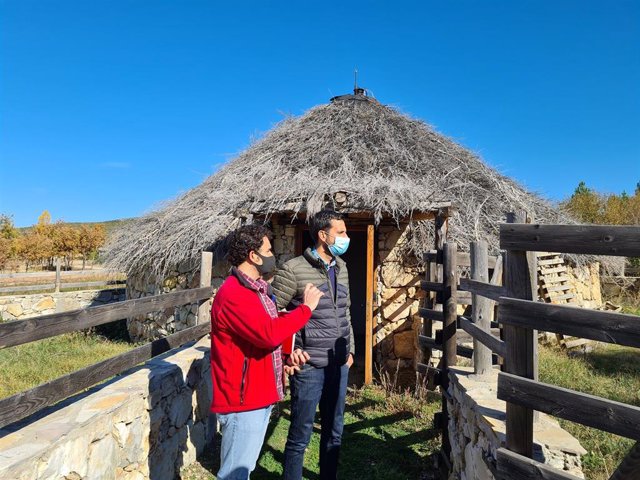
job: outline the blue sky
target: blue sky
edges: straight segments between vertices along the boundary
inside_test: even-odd
[[[640,178],[640,1],[577,1],[275,2],[239,2],[140,0],[52,1],[0,0],[0,213],[11,214],[18,226],[30,225],[47,208],[55,221],[96,221],[137,216],[195,186],[287,114],[298,114],[352,88],[354,67],[358,67],[360,82],[380,100],[423,120],[481,155],[487,163],[555,201],[569,195],[580,180],[603,192],[633,191]]]

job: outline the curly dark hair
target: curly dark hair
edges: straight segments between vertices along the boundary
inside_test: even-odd
[[[271,241],[273,237],[272,232],[266,227],[262,225],[244,225],[229,234],[227,241],[227,259],[232,265],[237,267],[242,263],[247,260],[250,251],[258,251],[262,244],[265,236]]]
[[[330,228],[332,220],[344,220],[344,215],[340,213],[333,210],[324,209],[320,211],[313,216],[310,220],[310,233],[315,243],[318,239],[318,231],[323,230]]]

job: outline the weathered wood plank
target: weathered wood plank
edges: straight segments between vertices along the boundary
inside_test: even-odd
[[[442,283],[438,282],[425,281],[421,281],[421,288],[426,291],[435,292],[442,292],[444,287]]]
[[[507,290],[503,287],[498,285],[494,285],[484,282],[465,278],[461,278],[459,288],[462,290],[491,299],[495,301],[498,301],[500,297],[503,297],[507,295]]]
[[[486,345],[482,340],[489,341],[486,337],[494,338],[490,335],[491,311],[491,300],[474,292],[472,295],[472,323],[465,320],[467,324],[462,326],[465,331],[473,336],[474,356],[473,354],[474,370],[475,374],[480,375],[484,375],[492,370],[492,360],[490,345]],[[488,246],[486,241],[474,241],[470,243],[471,265],[471,281],[477,284],[489,286],[490,289],[496,287],[489,284],[488,253]],[[477,330],[474,336],[472,332],[474,328]],[[465,326],[471,330],[464,329]]]
[[[470,253],[464,252],[457,252],[456,262],[459,267],[471,267],[471,260]],[[425,261],[436,262],[442,264],[442,256],[435,252],[426,252],[424,256]],[[495,269],[497,258],[496,256],[488,256],[488,265],[489,269]]]
[[[419,315],[423,318],[431,320],[439,321],[443,321],[444,319],[444,312],[425,308],[419,308]]]
[[[503,325],[504,340],[506,348],[504,360],[504,371],[527,378],[534,378],[537,359],[535,355],[537,339],[532,330],[509,324],[504,324],[499,306],[498,318]],[[524,456],[531,457],[533,453],[533,410],[513,403],[506,403],[506,446],[511,450]],[[510,296],[516,298],[533,299],[531,271],[526,251],[513,249],[507,251],[505,255],[504,285]],[[508,221],[525,223],[526,219],[526,212],[518,212],[508,215]]]
[[[44,284],[27,286],[23,286],[1,287],[0,289],[0,293],[6,293],[27,292],[31,291],[52,290],[55,288],[55,283],[51,283],[49,284]]]
[[[557,295],[547,294],[545,294],[545,298],[550,299],[548,300],[555,301],[566,300],[576,298],[576,295],[573,293],[567,293],[563,294],[559,293]]]
[[[561,267],[545,268],[540,268],[540,273],[543,275],[547,275],[561,273],[568,271],[566,266],[559,266]]]
[[[566,285],[559,285],[547,286],[545,287],[548,292],[560,291],[562,292],[571,290],[571,285],[570,285],[564,284]]]
[[[201,253],[200,280],[198,285],[201,287],[211,287],[212,272],[213,266],[213,252],[203,251]],[[211,310],[211,298],[208,298],[201,302],[198,308],[197,320],[197,324],[210,322]]]
[[[444,279],[443,284],[444,288],[443,293],[443,312],[444,316],[443,325],[443,337],[444,353],[443,357],[445,360],[443,367],[444,376],[448,376],[448,367],[457,365],[456,350],[457,308],[457,301],[456,297],[457,287],[457,267],[456,260],[457,246],[455,242],[447,242],[444,247],[444,264],[443,269]],[[447,379],[445,377],[443,387],[447,387]]]
[[[374,225],[367,225],[367,239],[366,262],[365,319],[365,358],[364,381],[366,385],[370,384],[373,380],[373,346],[375,331],[374,333],[373,310],[374,287],[375,279],[374,265],[375,247],[375,229]]]
[[[0,400],[0,428],[20,420],[44,408],[52,405],[72,395],[167,351],[180,346],[185,343],[201,338],[210,331],[210,325],[205,323],[181,331],[98,363],[7,398]]]
[[[506,348],[504,342],[480,328],[468,319],[464,317],[459,317],[459,320],[461,328],[475,339],[480,342],[489,349],[504,358]],[[490,354],[489,357],[489,365],[491,365],[490,360]]]
[[[535,461],[504,448],[500,448],[496,451],[497,461],[497,474],[499,480],[580,480],[579,478],[561,470],[556,469],[548,465]]]
[[[609,480],[640,480],[640,442],[636,442],[623,460],[611,476]]]
[[[535,329],[599,341],[635,347],[640,347],[640,316],[607,311],[598,311],[566,305],[559,305],[508,298],[501,298],[499,304],[499,317],[501,323],[531,329]]]
[[[539,260],[538,259],[537,264],[540,266],[552,266],[559,265],[564,263],[564,259],[557,257],[556,258]]]
[[[212,293],[212,287],[200,288],[173,292],[156,296],[146,297],[56,314],[9,322],[0,324],[0,348],[18,345],[66,333],[88,328],[133,316],[161,310],[178,305],[190,304],[210,297]]]
[[[443,351],[443,345],[439,343],[434,339],[423,335],[419,335],[418,339],[421,346],[436,350]],[[473,349],[461,345],[457,345],[457,355],[462,357],[471,359],[473,354]]]
[[[550,225],[500,224],[500,245],[502,249],[525,250],[548,250],[566,253],[625,256],[634,257],[640,256],[640,227],[634,226],[595,226],[573,225]]]
[[[506,401],[550,414],[554,416],[619,435],[640,440],[640,408],[633,406],[528,379],[502,372],[498,378],[498,398]]]
[[[471,305],[473,304],[473,300],[471,292],[465,291],[457,291],[456,294],[456,303],[459,305]]]

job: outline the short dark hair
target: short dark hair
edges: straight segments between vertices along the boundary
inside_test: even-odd
[[[242,226],[237,229],[228,236],[227,241],[227,260],[234,266],[238,266],[248,259],[249,251],[258,251],[262,245],[265,236],[271,241],[273,237],[272,232],[266,227],[262,225],[252,224]]]
[[[314,241],[318,241],[318,231],[323,230],[330,228],[332,220],[344,220],[344,215],[340,213],[333,210],[326,209],[320,211],[311,217],[309,224],[310,224],[310,232],[312,237]]]

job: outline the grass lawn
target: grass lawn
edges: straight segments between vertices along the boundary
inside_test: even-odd
[[[348,396],[339,474],[339,478],[389,480],[426,479],[438,478],[433,470],[431,455],[437,452],[440,446],[439,433],[433,429],[433,414],[441,409],[440,396],[429,392],[421,400],[410,394],[386,394],[380,386],[370,386],[351,391]],[[282,475],[283,453],[289,426],[289,401],[280,404],[280,411],[274,413],[256,470],[250,477],[256,480],[277,479]],[[215,448],[205,454],[199,462],[185,469],[182,474],[183,480],[205,480],[214,479],[219,465],[219,453]],[[319,426],[317,424],[305,458],[303,477],[309,479],[318,479]]]
[[[541,381],[635,406],[640,406],[640,350],[614,345],[600,344],[590,353],[569,358],[566,353],[554,348],[540,347],[539,376]],[[582,459],[584,472],[587,479],[594,480],[608,479],[634,443],[628,439],[560,419],[562,427],[576,437],[588,452]]]
[[[90,365],[132,349],[136,345],[122,341],[111,341],[95,335],[90,335],[79,332],[75,332],[0,350],[0,398],[4,398]]]

